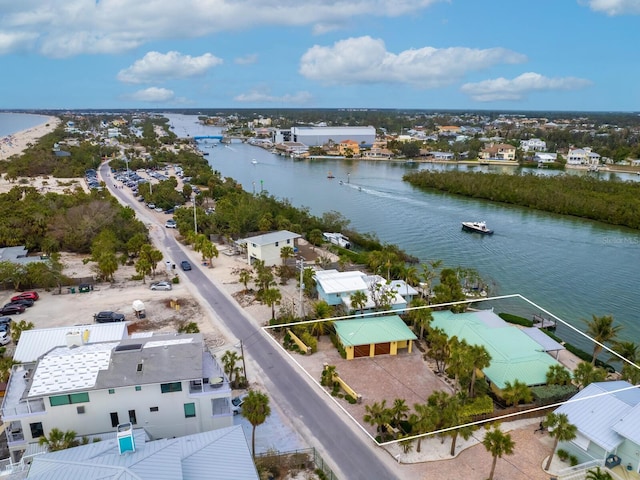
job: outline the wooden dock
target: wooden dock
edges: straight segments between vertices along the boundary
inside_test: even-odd
[[[555,330],[557,326],[557,323],[555,319],[548,319],[538,314],[533,313],[532,318],[534,327],[539,328],[551,330]]]

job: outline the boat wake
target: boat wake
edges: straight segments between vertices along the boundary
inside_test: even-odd
[[[360,192],[372,195],[381,198],[390,199],[413,205],[423,207],[431,205],[428,202],[400,195],[394,192],[386,192],[369,188],[363,187],[363,186],[351,183],[343,183],[344,186],[351,188]]]

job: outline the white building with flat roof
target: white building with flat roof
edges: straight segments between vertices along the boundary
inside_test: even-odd
[[[14,459],[31,444],[36,443],[54,428],[74,431],[80,436],[98,434],[111,431],[121,423],[129,422],[135,427],[143,427],[151,439],[174,437],[207,431],[232,425],[231,390],[222,368],[207,350],[201,334],[155,334],[145,337],[95,343],[83,343],[55,347],[33,362],[13,366],[0,414],[5,425],[9,449]]]
[[[331,142],[338,144],[345,140],[351,140],[355,141],[360,145],[372,146],[375,141],[376,135],[375,127],[371,126],[322,127],[316,126],[306,126],[302,127],[293,127],[290,129],[277,129],[272,134],[272,142],[278,144],[288,141],[297,142],[310,146],[321,146]]]

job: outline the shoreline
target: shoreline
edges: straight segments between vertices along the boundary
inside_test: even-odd
[[[58,127],[61,122],[60,118],[51,115],[46,121],[41,124],[35,126],[0,138],[0,160],[6,160],[15,155],[20,155],[28,148],[29,144],[35,145],[41,137],[52,132]]]

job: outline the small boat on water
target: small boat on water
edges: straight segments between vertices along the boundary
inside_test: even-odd
[[[474,232],[488,235],[493,234],[493,230],[491,230],[487,227],[486,222],[482,221],[480,222],[462,222],[462,229],[466,231]]]
[[[203,152],[202,155],[204,156],[208,156],[209,154],[209,152]]]
[[[327,177],[327,178],[332,179],[336,177],[331,173],[333,172],[329,171]]]
[[[254,159],[250,162],[255,165],[258,164],[258,161]]]

